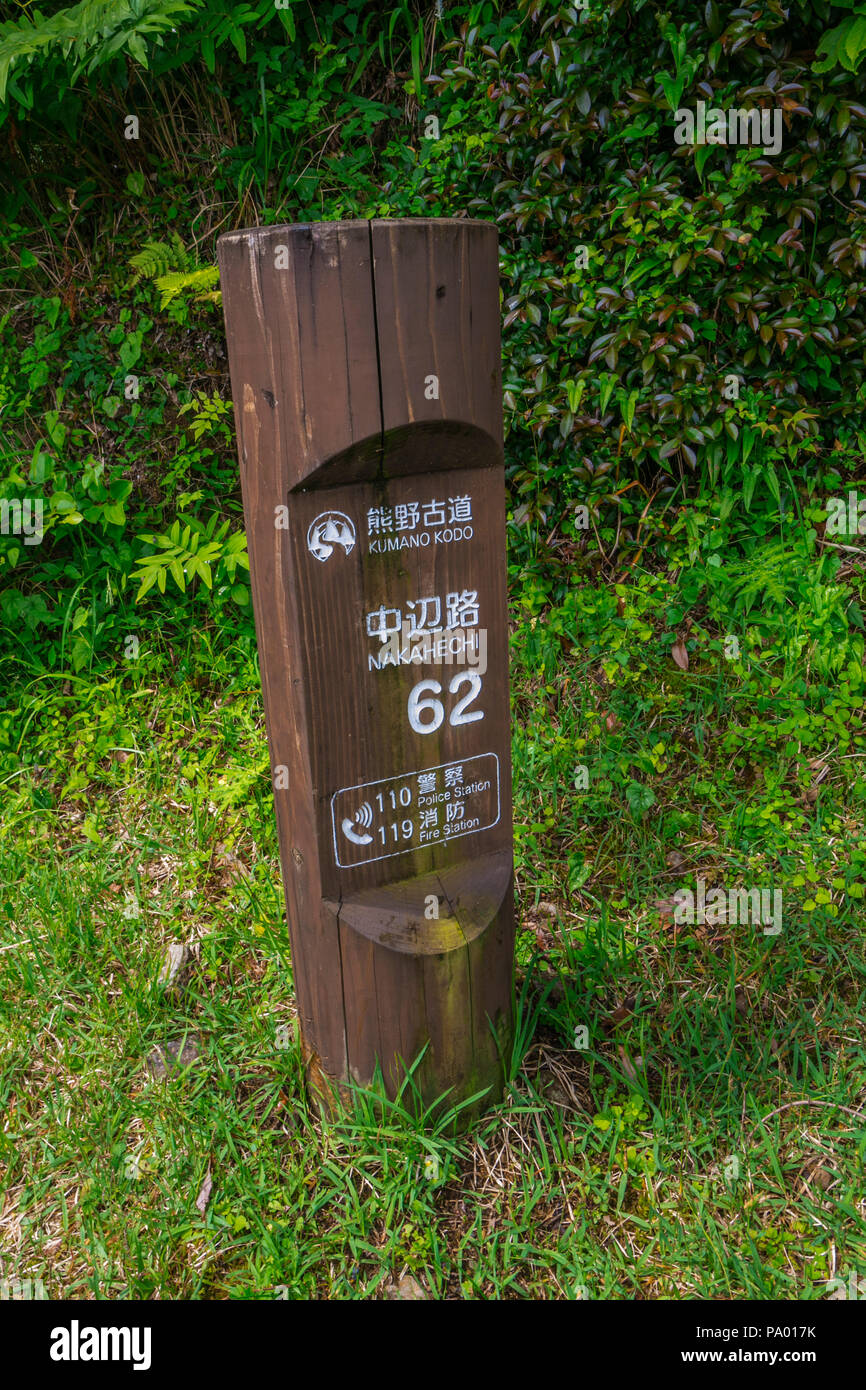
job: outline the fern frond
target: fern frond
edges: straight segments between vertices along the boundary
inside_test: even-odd
[[[133,285],[143,278],[155,280],[173,270],[187,270],[189,266],[189,255],[177,233],[172,232],[173,246],[157,241],[147,241],[140,252],[130,258],[129,263],[136,272],[129,284]]]
[[[213,302],[217,302],[218,291],[213,288],[219,282],[219,272],[217,266],[213,265],[186,272],[172,272],[156,278],[156,285],[160,292],[161,298],[160,308],[164,308],[176,298],[188,291],[195,291],[194,298],[198,300],[207,299]]]
[[[35,10],[33,20],[25,18],[0,24],[0,103],[5,100],[8,81],[13,68],[22,64],[33,64],[53,49],[60,50],[64,59],[74,53],[73,81],[85,67],[88,73],[124,49],[146,69],[148,41],[162,44],[162,34],[176,26],[179,19],[201,7],[203,0],[82,0],[77,4],[46,18]]]

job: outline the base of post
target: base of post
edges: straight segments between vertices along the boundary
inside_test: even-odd
[[[406,1110],[434,1108],[438,1116],[473,1099],[460,1113],[456,1128],[462,1128],[501,1098],[512,1047],[513,876],[511,854],[500,851],[445,870],[358,894],[340,903],[322,902],[322,911],[335,920],[339,931],[346,1049],[345,1063],[336,1076],[323,1063],[311,1038],[301,1035],[309,1092],[323,1117],[334,1117],[336,1100],[351,1104],[352,1086],[374,1091],[378,1073],[385,1096],[392,1101],[399,1095]],[[439,917],[425,918],[424,903],[441,902]]]

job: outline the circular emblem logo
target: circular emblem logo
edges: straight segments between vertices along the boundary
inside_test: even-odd
[[[329,511],[321,514],[311,523],[307,533],[307,544],[309,552],[317,559],[324,562],[332,555],[335,546],[341,546],[347,556],[355,546],[356,537],[355,528],[351,520],[344,514],[338,511]]]

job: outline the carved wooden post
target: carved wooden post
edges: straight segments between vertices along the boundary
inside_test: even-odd
[[[282,226],[237,232],[220,237],[219,252],[255,614],[301,1033],[312,1087],[327,1098],[329,1082],[368,1084],[379,1060],[390,1094],[426,1044],[416,1078],[427,1103],[450,1089],[449,1104],[489,1087],[497,1095],[511,1041],[513,897],[504,497],[497,236],[489,223],[426,219]]]

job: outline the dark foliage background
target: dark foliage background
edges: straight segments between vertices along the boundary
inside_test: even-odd
[[[112,600],[143,585],[153,605],[167,583],[171,621],[206,599],[230,626],[249,626],[239,511],[213,248],[220,230],[261,221],[403,215],[468,215],[497,221],[501,238],[506,421],[513,557],[522,598],[533,609],[561,595],[576,567],[630,565],[686,527],[693,561],[715,544],[697,514],[679,515],[683,499],[711,490],[730,543],[749,551],[784,510],[855,475],[861,455],[864,120],[859,64],[862,6],[764,0],[739,6],[668,3],[449,5],[287,4],[144,0],[87,0],[71,9],[53,4],[0,25],[5,242],[0,329],[4,496],[24,498],[38,484],[47,500],[46,543],[26,549],[14,535],[0,537],[2,639],[21,663],[96,665],[132,621]],[[675,145],[673,108],[703,100],[725,106],[783,108],[783,149]],[[139,399],[125,398],[128,374],[140,377]],[[126,139],[129,114],[138,118],[138,139]],[[85,620],[72,595],[90,594]]]

